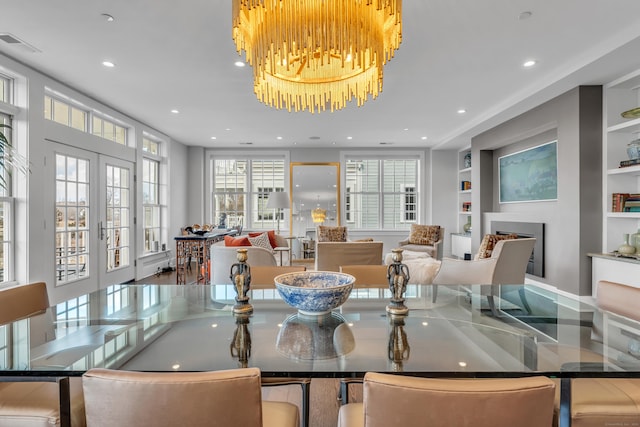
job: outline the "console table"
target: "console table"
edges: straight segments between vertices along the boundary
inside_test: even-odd
[[[231,229],[215,229],[210,232],[200,235],[192,234],[175,237],[176,245],[176,262],[177,284],[186,284],[186,272],[191,266],[191,260],[195,257],[197,264],[197,283],[210,284],[210,248],[211,244],[224,239],[224,236],[237,234],[237,228]]]

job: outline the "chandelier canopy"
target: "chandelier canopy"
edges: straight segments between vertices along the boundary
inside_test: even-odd
[[[383,65],[392,58],[401,41],[401,0],[233,0],[233,36],[238,52],[245,52],[247,62],[253,67],[254,79],[254,91],[258,99],[269,106],[290,111],[323,111],[328,107],[332,111],[344,108],[347,102],[355,98],[358,106],[363,105],[370,95],[375,99],[382,89]]]

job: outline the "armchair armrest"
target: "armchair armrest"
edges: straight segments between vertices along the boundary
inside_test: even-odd
[[[443,258],[441,262],[440,268],[433,281],[433,285],[460,285],[483,284],[491,284],[493,279],[497,259],[493,258],[487,258],[471,261],[467,261],[449,258]]]
[[[409,243],[409,239],[407,236],[407,238],[398,242],[399,247],[400,246],[407,245]]]

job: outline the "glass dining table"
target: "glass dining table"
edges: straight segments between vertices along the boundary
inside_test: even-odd
[[[569,425],[570,379],[582,376],[640,377],[640,330],[636,330],[633,323],[605,315],[595,307],[533,285],[503,285],[497,298],[497,317],[488,307],[484,285],[440,287],[437,304],[431,301],[431,286],[409,285],[406,294],[407,316],[389,316],[385,309],[390,297],[387,289],[354,289],[346,303],[329,314],[314,316],[300,314],[281,299],[275,289],[252,290],[250,295],[253,312],[249,315],[233,314],[234,288],[230,285],[124,285],[112,286],[53,306],[44,313],[0,327],[3,340],[0,375],[5,380],[27,380],[80,376],[92,367],[159,372],[220,370],[242,367],[259,367],[264,378],[325,378],[358,379],[369,371],[440,377],[508,377],[543,375],[562,379],[561,425]]]

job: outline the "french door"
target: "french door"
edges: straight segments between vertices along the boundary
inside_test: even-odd
[[[134,232],[134,167],[133,163],[88,151],[61,145],[56,145],[55,157],[56,286],[61,286],[72,282],[89,281],[89,288],[103,288],[111,284],[127,282],[135,277],[134,259],[135,249],[133,240]]]

